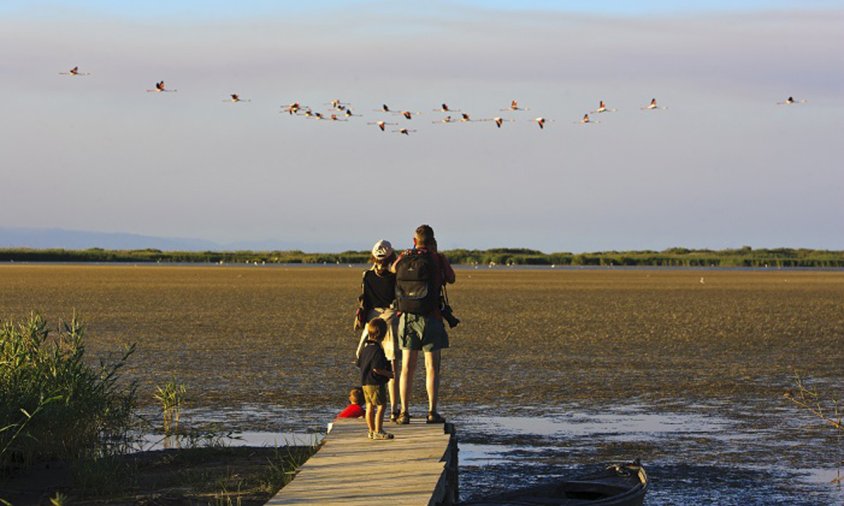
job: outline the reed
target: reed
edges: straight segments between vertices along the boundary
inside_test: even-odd
[[[822,422],[836,431],[837,441],[840,449],[841,443],[841,437],[844,432],[844,415],[839,400],[825,397],[813,386],[808,386],[805,381],[799,374],[794,373],[794,387],[784,392],[784,398],[813,415]],[[844,480],[841,467],[844,466],[844,460],[838,462],[837,477],[831,481],[840,487]]]
[[[22,322],[4,321],[0,324],[0,429],[0,472],[7,473],[38,460],[49,459],[73,460],[105,454],[121,449],[126,442],[135,400],[135,384],[124,385],[118,381],[118,373],[135,349],[134,345],[127,348],[119,360],[111,364],[100,363],[98,367],[91,366],[85,361],[84,326],[75,314],[69,322],[61,322],[55,334],[50,331],[46,322],[39,314],[33,313]]]
[[[187,390],[185,385],[180,383],[174,379],[169,381],[163,386],[156,386],[156,390],[153,396],[160,406],[162,410],[163,422],[163,429],[165,436],[169,436],[178,434],[182,408],[186,401],[186,396]]]

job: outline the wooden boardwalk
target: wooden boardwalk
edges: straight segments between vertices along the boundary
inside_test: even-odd
[[[385,430],[395,434],[395,440],[375,441],[367,439],[367,429],[364,419],[344,419],[335,421],[318,452],[303,465],[295,478],[266,504],[271,505],[314,504],[325,505],[371,505],[375,504],[406,505],[453,504],[458,497],[457,474],[457,443],[452,424],[428,425],[422,420],[414,420],[408,425],[385,424]]]

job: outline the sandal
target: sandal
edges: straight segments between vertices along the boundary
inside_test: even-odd
[[[441,424],[445,423],[445,419],[437,412],[433,411],[434,412],[429,412],[427,416],[426,423],[431,424]]]
[[[410,422],[410,415],[406,412],[401,412],[398,416],[395,423],[403,425],[411,423]]]
[[[392,411],[390,417],[390,421],[394,423],[398,423],[397,420],[400,414],[400,411],[396,410],[394,411]]]
[[[394,439],[394,434],[382,431],[380,432],[373,432],[372,435],[372,439],[375,440],[389,440]]]

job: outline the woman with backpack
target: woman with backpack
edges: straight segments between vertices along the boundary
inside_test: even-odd
[[[362,274],[362,290],[359,299],[359,313],[355,320],[354,330],[363,330],[355,356],[359,357],[368,336],[365,324],[375,318],[382,318],[387,324],[387,332],[381,343],[393,374],[387,385],[391,411],[390,420],[395,422],[399,414],[398,367],[397,363],[401,358],[401,352],[398,345],[396,328],[398,320],[395,305],[396,278],[394,273],[390,271],[390,267],[396,259],[396,255],[389,241],[380,240],[373,246],[370,261],[373,265]]]

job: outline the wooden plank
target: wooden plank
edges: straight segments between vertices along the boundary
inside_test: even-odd
[[[444,497],[433,497],[436,491],[441,496],[448,493],[444,488],[446,466],[456,468],[457,463],[448,462],[457,451],[448,451],[456,442],[451,434],[445,433],[444,426],[415,421],[408,425],[385,424],[385,430],[395,434],[395,440],[380,441],[368,439],[365,420],[336,420],[319,451],[304,464],[295,478],[266,504],[271,505],[316,504],[372,505],[378,503],[400,505],[422,505],[449,501]]]

